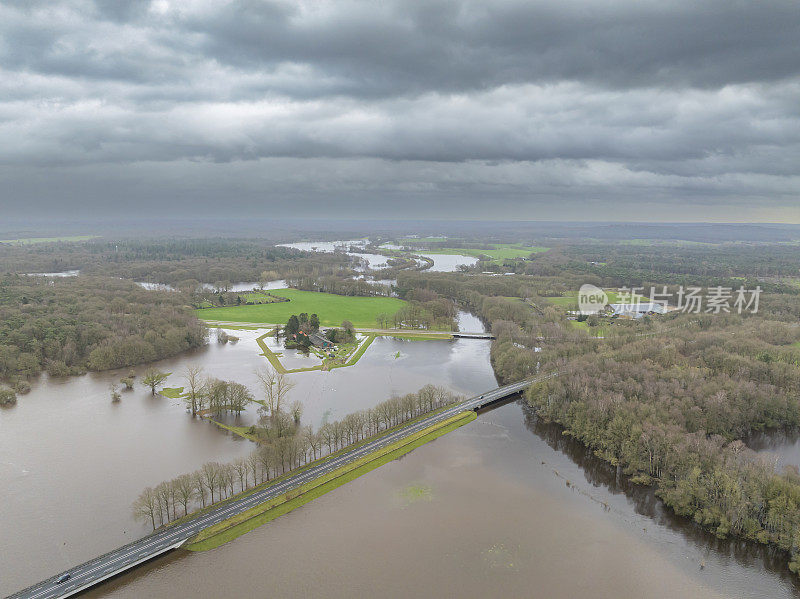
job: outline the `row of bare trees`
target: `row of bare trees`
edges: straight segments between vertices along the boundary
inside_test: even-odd
[[[417,417],[461,400],[459,396],[442,387],[427,385],[417,392],[389,399],[369,409],[351,413],[341,420],[324,424],[317,432],[310,426],[290,428],[282,424],[279,435],[270,425],[292,416],[281,410],[281,403],[291,386],[287,378],[275,371],[265,370],[259,373],[265,392],[267,405],[262,411],[260,430],[253,430],[259,439],[259,446],[247,456],[226,464],[208,462],[195,472],[184,474],[143,491],[133,504],[133,511],[136,518],[150,523],[154,529],[171,521],[218,502],[310,463]]]
[[[245,385],[230,381],[225,381],[211,377],[204,377],[201,367],[186,367],[185,374],[186,385],[184,389],[184,400],[194,416],[205,411],[212,414],[219,414],[225,411],[231,411],[239,415],[254,399],[253,395]]]

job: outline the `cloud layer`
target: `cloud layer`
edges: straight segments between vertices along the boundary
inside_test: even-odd
[[[198,212],[215,213],[221,203],[261,214],[289,215],[300,207],[320,215],[405,216],[412,206],[422,217],[527,218],[774,220],[800,221],[800,10],[794,2],[528,2],[295,2],[184,0],[65,2],[20,0],[0,4],[0,201],[9,215],[41,210],[124,213],[132,202],[177,213],[191,205]]]

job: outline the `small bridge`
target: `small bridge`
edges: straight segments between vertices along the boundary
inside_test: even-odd
[[[495,337],[490,333],[457,332],[453,332],[452,335],[453,338],[460,338],[483,339],[494,339]]]

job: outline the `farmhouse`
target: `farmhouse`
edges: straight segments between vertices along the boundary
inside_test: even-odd
[[[641,303],[617,304],[609,304],[608,307],[612,316],[621,316],[633,318],[640,318],[646,315],[663,314],[666,312],[666,307],[662,303],[654,302],[639,302]]]
[[[324,349],[334,348],[334,343],[328,339],[322,334],[317,332],[310,335],[309,338],[312,344],[316,347]]]

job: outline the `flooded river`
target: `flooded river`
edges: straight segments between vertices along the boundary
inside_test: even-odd
[[[722,542],[666,512],[649,490],[616,483],[614,471],[563,436],[557,428],[540,423],[522,403],[512,403],[481,414],[476,421],[358,479],[216,550],[195,554],[182,551],[160,558],[89,593],[89,597],[155,597],[248,596],[260,589],[272,596],[393,597],[457,596],[462,597],[635,598],[794,597],[797,589],[792,575],[771,554],[753,546]]]
[[[477,263],[478,259],[474,257],[461,255],[431,254],[417,252],[412,250],[414,254],[432,259],[433,263],[429,270],[439,272],[454,272],[462,265],[472,265]],[[281,247],[289,247],[305,251],[332,252],[338,249],[347,249],[353,246],[364,247],[368,240],[334,241],[329,242],[317,241],[280,244]],[[361,258],[369,268],[377,269],[387,267],[386,261],[389,257],[376,254],[367,254],[346,252],[350,255]],[[389,249],[408,249],[390,244],[384,244],[380,246]]]
[[[144,487],[195,469],[208,460],[229,461],[252,450],[254,445],[199,419],[192,419],[179,400],[150,395],[149,390],[137,385],[133,391],[122,391],[122,402],[111,403],[109,386],[127,374],[129,369],[54,380],[44,376],[11,408],[0,409],[0,480],[3,484],[3,500],[0,504],[0,556],[0,596],[109,550],[147,532],[147,527],[133,519],[130,504]],[[304,404],[303,423],[318,427],[327,420],[336,420],[355,410],[371,407],[394,394],[405,394],[429,383],[445,385],[456,392],[474,394],[497,386],[488,360],[489,342],[477,340],[409,341],[378,337],[355,366],[326,372],[319,371],[290,375],[296,384],[288,401],[300,400]],[[258,395],[256,368],[266,365],[255,340],[265,331],[228,331],[241,339],[237,344],[218,345],[212,332],[209,346],[153,365],[172,374],[165,386],[183,387],[183,372],[187,366],[201,366],[207,375],[242,382]],[[231,416],[226,422],[245,425],[257,421],[254,406],[237,418]],[[473,327],[478,325],[467,314],[461,318]],[[147,367],[136,368],[139,380]]]
[[[795,597],[798,589],[781,556],[750,545],[721,541],[665,510],[652,492],[616,479],[613,471],[551,425],[543,424],[519,401],[480,414],[476,421],[358,479],[218,549],[204,553],[174,552],[90,591],[90,597],[211,597],[252,595],[257,588],[276,596],[421,596],[666,597]],[[116,404],[110,403],[108,386],[128,371],[56,380],[43,379],[11,409],[0,410],[0,478],[5,489],[0,507],[0,594],[9,593],[147,533],[146,527],[131,518],[130,504],[143,487],[196,468],[208,460],[226,461],[250,451],[253,445],[188,415],[179,401],[156,397],[137,387]],[[480,340],[417,341],[377,338],[355,367],[290,375],[297,384],[290,397],[304,403],[303,422],[314,426],[432,382],[469,395],[497,386],[488,360],[489,342]],[[264,363],[255,340],[262,331],[230,331],[241,338],[236,344],[210,346],[156,365],[172,374],[166,386],[182,386],[181,371],[188,365],[202,366],[209,375],[241,381],[257,392],[254,370]],[[482,331],[479,319],[463,312],[459,318],[460,330]],[[241,424],[255,417],[253,409],[240,417]]]

